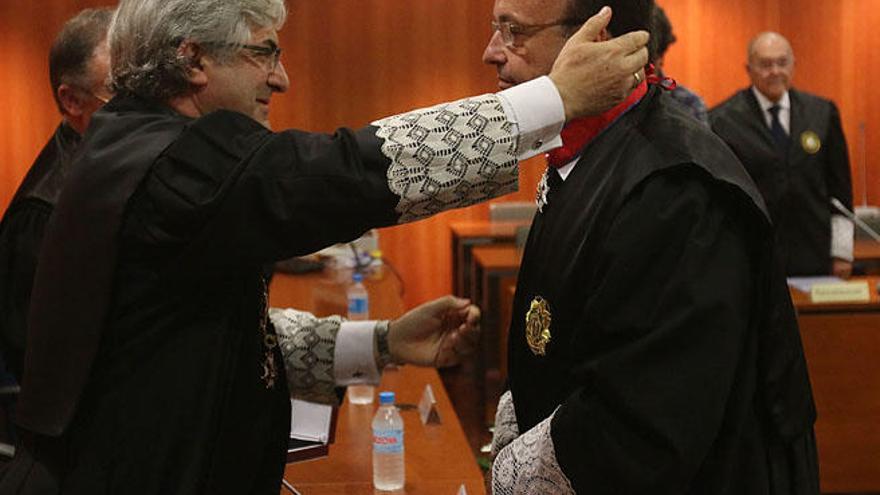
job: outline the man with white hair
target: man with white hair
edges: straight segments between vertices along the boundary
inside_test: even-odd
[[[589,21],[566,47],[550,76],[512,91],[475,97],[384,119],[360,130],[341,129],[333,135],[268,130],[271,95],[288,90],[289,82],[280,57],[277,32],[287,16],[283,0],[122,0],[110,30],[112,73],[117,96],[96,117],[49,229],[36,280],[18,422],[26,431],[13,467],[0,484],[1,493],[277,494],[289,428],[289,386],[283,370],[301,347],[269,320],[263,264],[352,239],[369,228],[416,220],[445,209],[466,206],[516,189],[519,160],[556,146],[563,121],[611,108],[626,96],[647,60],[647,33],[636,32],[602,44],[591,42],[612,16],[607,9]],[[392,360],[426,365],[456,362],[456,346],[472,335],[473,313],[466,303],[450,298],[426,305],[391,323],[374,323],[369,368]]]
[[[848,150],[837,107],[833,102],[792,88],[795,58],[791,45],[782,35],[772,32],[758,34],[749,44],[747,70],[753,86],[737,93],[709,112],[712,128],[733,149],[759,187],[774,222],[777,246],[788,276],[835,275],[848,278],[852,270],[854,227],[852,222],[831,203],[835,200],[852,209],[852,189]]]

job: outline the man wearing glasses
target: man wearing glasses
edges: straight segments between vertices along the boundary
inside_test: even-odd
[[[369,228],[411,221],[501,195],[518,187],[518,161],[556,146],[563,121],[600,112],[624,99],[647,61],[647,32],[637,32],[606,43],[592,41],[610,18],[609,10],[593,18],[567,45],[550,76],[510,91],[479,96],[386,118],[360,130],[341,129],[332,135],[269,130],[271,96],[288,90],[290,82],[278,52],[278,33],[288,13],[282,0],[121,0],[110,28],[111,73],[117,96],[97,112],[47,232],[34,289],[18,423],[25,431],[15,462],[0,483],[0,493],[88,495],[99,493],[186,494],[278,494],[290,424],[286,364],[297,349],[277,334],[269,315],[263,265],[356,238]],[[366,332],[373,365],[390,357],[424,364],[453,362],[461,327],[446,325],[448,305],[423,318]]]
[[[796,59],[789,42],[780,34],[769,32],[756,36],[748,46],[748,61],[746,67],[753,86],[739,92],[712,110],[710,115],[713,130],[727,142],[741,160],[760,189],[775,225],[776,238],[788,276],[834,275],[847,278],[852,272],[854,226],[845,214],[831,204],[835,200],[852,210],[852,188],[847,144],[836,105],[831,101],[791,88]]]
[[[8,369],[20,382],[25,344],[26,322],[37,261],[46,225],[69,171],[70,160],[89,124],[92,114],[113,96],[107,87],[109,72],[109,53],[106,37],[112,14],[112,9],[85,9],[67,22],[53,44],[49,58],[49,71],[53,95],[62,116],[62,122],[38,156],[13,198],[0,224],[0,352]]]
[[[770,221],[756,187],[727,145],[664,93],[676,85],[650,71],[625,102],[599,116],[570,121],[562,131],[563,147],[548,153],[548,168],[537,194],[538,207],[522,257],[508,338],[509,388],[499,402],[494,432],[493,492],[497,494],[800,494],[819,495],[813,427],[815,411],[797,326],[784,278],[774,263]],[[650,25],[652,0],[495,0],[493,33],[482,58],[497,69],[499,86],[507,89],[548,73],[575,26],[606,3],[614,9],[614,19],[598,40]]]

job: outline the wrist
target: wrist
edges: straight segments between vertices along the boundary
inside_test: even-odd
[[[386,366],[394,362],[391,351],[390,337],[390,330],[391,322],[387,320],[377,321],[375,329],[376,357],[377,368],[380,370],[384,369]]]

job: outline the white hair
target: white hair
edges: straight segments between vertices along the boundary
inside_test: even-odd
[[[186,76],[190,61],[177,50],[184,41],[194,42],[222,62],[228,61],[237,51],[239,46],[248,42],[253,30],[271,27],[279,30],[286,20],[287,12],[284,0],[121,0],[113,19],[108,36],[111,55],[111,73],[114,89],[121,93],[129,93],[153,100],[164,101],[189,92],[189,83]]]

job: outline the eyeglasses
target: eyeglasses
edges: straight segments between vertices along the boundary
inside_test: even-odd
[[[238,45],[243,49],[249,50],[259,57],[269,61],[270,65],[266,68],[273,72],[276,70],[280,62],[280,58],[282,53],[282,49],[270,41],[268,46],[266,45],[250,45],[252,44]]]
[[[275,44],[273,40],[266,40],[267,45],[260,45],[216,42],[204,42],[203,45],[207,46],[232,47],[247,50],[253,53],[259,58],[266,61],[265,68],[271,73],[277,69],[280,62],[280,58],[283,50]]]
[[[793,63],[793,59],[789,57],[782,57],[777,59],[760,59],[750,64],[753,68],[758,69],[763,71],[767,71],[771,70],[775,67],[782,69],[786,69],[790,67]]]
[[[526,25],[508,21],[500,22],[492,20],[491,24],[493,31],[500,32],[502,40],[507,47],[514,47],[521,46],[525,38],[532,36],[545,29],[556,26],[576,26],[584,23],[584,20],[574,19],[565,19],[550,23]]]

